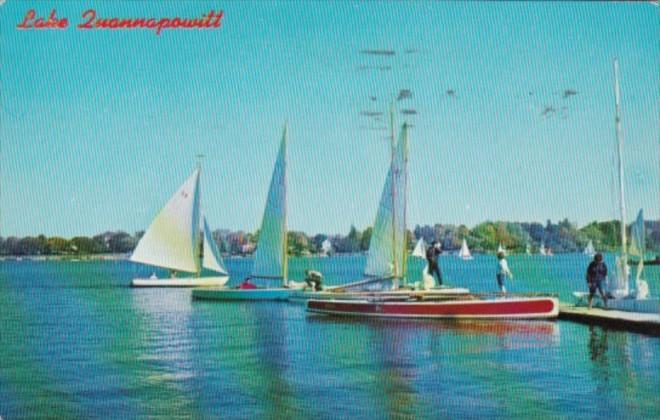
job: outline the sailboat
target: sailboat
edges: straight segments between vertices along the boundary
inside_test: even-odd
[[[590,239],[589,241],[583,252],[585,255],[592,257],[595,255],[595,250],[592,239],[591,241]]]
[[[545,247],[545,243],[543,241],[539,249],[539,254],[543,256],[553,256],[553,255],[552,251],[548,248]]]
[[[529,244],[530,243],[527,243],[525,249],[525,254],[530,255],[531,253],[531,248]]]
[[[200,168],[199,166],[170,199],[153,221],[138,243],[130,258],[134,262],[169,269],[172,278],[160,279],[153,274],[150,278],[133,278],[131,285],[135,287],[183,287],[206,286],[224,286],[229,277],[206,220],[200,212]],[[215,272],[217,276],[201,276],[202,268]],[[190,273],[191,277],[176,277],[177,272]],[[202,234],[200,239],[200,229]]]
[[[467,243],[465,239],[463,239],[461,248],[458,254],[458,257],[464,260],[472,260],[473,258],[469,249]]]
[[[621,253],[616,259],[615,275],[609,278],[608,293],[610,297],[608,304],[609,308],[633,312],[651,313],[660,314],[660,299],[649,297],[648,283],[642,280],[641,276],[643,271],[644,233],[643,210],[639,211],[637,218],[631,229],[632,242],[630,248],[627,247],[626,220],[626,212],[624,186],[623,141],[621,134],[620,101],[619,72],[618,60],[614,59],[615,94],[615,129],[617,144],[617,152],[619,191],[620,221]],[[630,273],[628,260],[629,252],[640,257],[634,289],[630,288]],[[578,303],[584,302],[584,293],[580,292],[573,293],[578,299]]]
[[[497,251],[498,254],[502,253],[502,254],[506,255],[506,250],[502,244],[503,243],[499,243]]]
[[[415,248],[414,248],[412,253],[411,256],[414,257],[422,258],[422,259],[426,258],[426,246],[425,242],[423,238],[420,238],[416,244]]]
[[[333,252],[333,248],[330,240],[329,239],[325,239],[321,244],[321,256],[327,256]]]
[[[280,283],[275,287],[267,287],[263,288],[252,285],[248,288],[231,288],[218,289],[202,288],[193,290],[192,295],[194,299],[219,300],[286,300],[294,288],[302,287],[302,285],[288,281],[287,235],[287,144],[288,138],[287,127],[285,126],[277,158],[271,180],[252,269],[249,279],[269,282]]]
[[[321,292],[302,291],[295,293],[290,300],[305,302],[309,299],[331,300],[336,299],[362,299],[366,296],[375,296],[379,298],[406,298],[413,292],[425,296],[436,295],[469,294],[469,289],[445,286],[434,288],[435,281],[423,281],[425,290],[416,292],[406,282],[407,260],[406,221],[408,161],[408,124],[403,124],[398,142],[394,143],[394,135],[392,135],[392,158],[383,189],[370,242],[364,273],[366,278],[350,283],[325,288]]]
[[[428,290],[432,289],[435,284],[435,280],[432,275],[429,274],[428,270],[429,266],[427,261],[422,271],[422,280],[417,286],[424,290]],[[421,236],[411,254],[412,257],[421,259],[426,261],[426,255],[427,249],[426,244],[423,238]]]

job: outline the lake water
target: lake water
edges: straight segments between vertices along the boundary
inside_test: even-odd
[[[441,321],[374,321],[344,320],[306,315],[303,306],[284,303],[224,303],[191,301],[189,289],[132,289],[127,286],[133,277],[150,275],[151,269],[126,262],[0,262],[0,414],[5,420],[27,417],[104,418],[164,417],[169,418],[336,418],[458,418],[482,416],[497,417],[658,418],[660,414],[660,338],[560,321],[455,322]],[[508,260],[516,279],[507,286],[513,292],[552,292],[569,302],[572,290],[585,290],[584,271],[589,258],[579,255],[558,255],[550,259],[537,256],[511,256]],[[447,282],[477,291],[495,291],[495,258],[479,256],[469,263],[450,257],[439,260]],[[361,256],[317,259],[294,259],[290,262],[291,278],[300,279],[305,268],[322,270],[331,285],[359,278],[365,259]],[[249,273],[250,259],[227,260],[233,284]],[[653,294],[660,292],[660,270],[653,266],[646,273]],[[411,261],[411,277],[417,276],[424,262]]]

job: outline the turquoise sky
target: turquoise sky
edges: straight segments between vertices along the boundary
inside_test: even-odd
[[[642,206],[648,219],[660,217],[660,53],[660,9],[652,4],[552,3],[340,2],[120,2],[109,4],[70,1],[34,3],[38,13],[47,15],[53,7],[75,27],[83,11],[93,6],[99,15],[110,17],[197,17],[211,9],[225,11],[222,29],[214,31],[165,31],[158,37],[151,31],[16,31],[30,3],[10,0],[0,7],[1,65],[1,235],[77,235],[120,229],[132,232],[144,228],[194,168],[196,154],[205,153],[202,177],[202,206],[213,228],[256,229],[259,225],[283,124],[289,121],[289,227],[308,232],[346,232],[352,223],[361,229],[372,224],[390,158],[384,124],[359,113],[382,110],[406,88],[413,96],[396,102],[399,110],[415,110],[418,114],[396,117],[414,124],[410,134],[410,180],[409,225],[439,222],[473,225],[484,220],[542,221],[567,217],[578,224],[616,217],[613,57],[620,59],[627,198],[630,222]],[[394,50],[394,55],[361,54],[361,50]]]

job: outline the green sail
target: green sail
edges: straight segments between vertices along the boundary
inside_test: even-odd
[[[286,237],[287,230],[286,221],[286,167],[287,129],[285,126],[278,155],[273,172],[261,226],[251,277],[260,278],[266,278],[281,279],[283,284],[287,283],[286,272],[287,274]]]
[[[406,215],[408,140],[408,126],[404,124],[395,150],[393,159],[386,178],[371,238],[365,270],[365,275],[385,278],[389,277],[400,278],[405,277],[405,272],[407,255],[406,242]]]

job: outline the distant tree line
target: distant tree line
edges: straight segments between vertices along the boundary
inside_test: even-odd
[[[407,232],[408,246],[411,250],[420,237],[428,244],[437,240],[445,251],[453,251],[459,249],[464,238],[474,252],[494,252],[501,243],[509,252],[524,252],[528,246],[532,252],[536,252],[542,244],[556,253],[581,251],[591,239],[597,251],[614,251],[620,249],[620,221],[593,222],[581,228],[565,219],[556,223],[549,221],[544,225],[540,223],[496,222],[489,221],[478,224],[471,229],[463,225],[418,225],[411,231]],[[132,235],[122,231],[104,233],[91,237],[79,236],[71,238],[37,236],[0,238],[0,256],[49,255],[60,255],[123,254],[132,252],[144,232],[140,231]],[[346,235],[334,235],[318,234],[310,236],[302,232],[288,231],[288,250],[290,255],[309,255],[321,253],[323,243],[329,239],[334,253],[350,253],[363,252],[368,249],[372,233],[371,226],[362,231],[352,226]],[[260,231],[250,233],[241,231],[217,230],[212,234],[222,254],[243,255],[254,252]],[[660,220],[645,222],[646,248],[649,252],[660,252]]]
[[[460,248],[463,238],[474,252],[494,252],[501,243],[508,251],[522,253],[529,247],[531,252],[537,252],[542,245],[557,253],[575,252],[582,251],[591,239],[596,251],[615,251],[621,248],[620,231],[620,221],[592,222],[581,228],[565,219],[553,224],[549,219],[544,226],[540,223],[498,222],[489,221],[481,223],[470,229],[463,225],[458,226],[452,225],[416,226],[413,233],[414,238],[423,237],[426,242],[438,241],[444,250],[454,250]],[[646,248],[649,252],[657,252],[660,248],[660,220],[645,222]],[[627,226],[629,239],[630,226]]]

